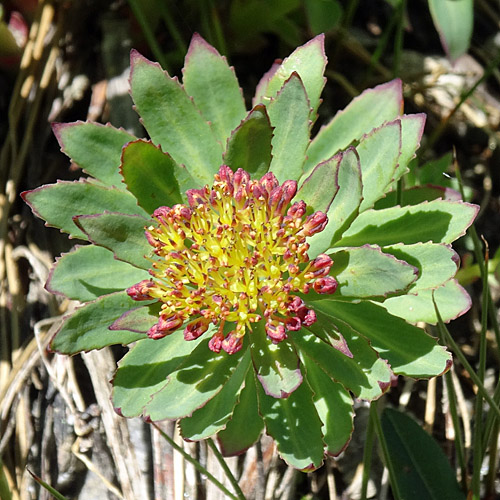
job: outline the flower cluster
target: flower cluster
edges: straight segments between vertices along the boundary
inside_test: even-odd
[[[259,180],[251,180],[249,173],[241,169],[234,172],[224,164],[216,175],[212,188],[192,189],[187,192],[189,206],[178,204],[171,207],[159,207],[153,214],[158,225],[147,227],[146,236],[158,258],[152,262],[151,280],[144,280],[126,290],[135,301],[158,299],[162,304],[158,323],[150,328],[148,336],[155,339],[161,338],[175,331],[188,321],[184,331],[185,340],[194,340],[207,331],[211,323],[218,326],[209,343],[209,348],[217,353],[222,349],[231,354],[240,350],[246,330],[252,330],[252,324],[265,319],[265,331],[272,342],[277,343],[287,338],[286,331],[297,331],[316,322],[316,315],[295,292],[307,294],[311,287],[319,294],[333,294],[337,287],[337,280],[328,275],[333,262],[329,256],[321,254],[311,261],[307,253],[309,246],[305,239],[323,230],[329,220],[321,210],[306,216],[307,207],[304,201],[291,202],[297,191],[297,181],[289,180],[280,185],[273,173],[269,172]],[[231,325],[229,333],[225,325]]]

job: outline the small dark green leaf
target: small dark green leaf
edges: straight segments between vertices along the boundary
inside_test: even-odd
[[[253,178],[259,178],[268,171],[271,161],[271,144],[273,132],[266,109],[263,105],[258,105],[252,109],[244,120],[233,132],[228,141],[227,151],[224,155],[224,162],[235,172],[239,167],[245,170],[251,174]]]
[[[176,78],[172,78],[156,63],[150,62],[133,49],[131,53],[131,74],[130,78],[131,92],[137,111],[141,117],[144,125],[154,143],[161,146],[162,150],[169,153],[178,164],[184,164],[193,177],[197,179],[201,185],[213,183],[213,176],[218,170],[222,162],[222,147],[217,141],[212,131]]]
[[[324,444],[321,431],[321,422],[313,402],[313,393],[305,380],[288,398],[275,398],[266,394],[262,387],[258,387],[259,408],[265,423],[266,431],[276,442],[279,454],[290,466],[306,471],[316,470],[322,463],[324,455]]]
[[[47,185],[22,193],[23,198],[30,206],[36,215],[46,221],[48,226],[57,228],[75,238],[86,239],[86,235],[74,224],[73,217],[79,215],[99,214],[105,211],[118,211],[122,213],[147,216],[146,212],[137,205],[137,201],[131,193],[113,188],[107,188],[86,180],[74,181],[76,182],[60,181],[54,184]]]
[[[224,145],[233,130],[238,126],[245,116],[246,112],[243,96],[233,69],[228,66],[226,58],[220,55],[215,48],[210,45],[199,35],[195,33],[192,38],[186,57],[183,72],[183,84],[187,94],[193,98],[196,105],[206,119],[211,125],[220,143]]]
[[[117,259],[131,264],[141,269],[149,269],[152,264],[144,257],[152,255],[152,248],[149,244],[144,234],[144,230],[148,223],[148,219],[138,216],[128,215],[121,213],[101,213],[103,214],[79,216],[75,217],[75,222],[78,226],[88,237],[91,242],[95,244],[106,248],[112,251]]]
[[[115,186],[123,189],[122,178],[119,172],[119,168],[122,149],[125,144],[137,138],[122,129],[116,129],[109,124],[105,126],[97,123],[85,122],[76,122],[72,123],[57,123],[53,125],[53,131],[61,146],[62,151],[87,173],[109,186]]]
[[[438,443],[417,424],[409,415],[387,407],[383,412],[381,420],[382,430],[385,438],[392,467],[401,497],[407,500],[465,500],[465,496],[458,485],[455,473]]]
[[[138,140],[128,144],[123,150],[122,156],[121,171],[128,189],[137,199],[139,205],[147,212],[151,214],[160,206],[172,206],[182,201],[176,174],[180,167],[176,163],[167,153],[163,153],[160,148],[147,141]]]
[[[140,333],[147,333],[150,328],[158,322],[159,316],[161,309],[161,302],[156,302],[148,305],[137,307],[126,312],[110,325],[110,330],[125,330]]]
[[[83,302],[94,300],[100,296],[124,289],[148,277],[148,273],[115,259],[112,253],[107,249],[93,245],[78,246],[71,252],[63,255],[56,259],[56,263],[49,276],[46,287],[49,292],[62,294],[71,299]]]
[[[83,351],[89,351],[93,349],[100,349],[106,346],[116,344],[127,344],[143,338],[143,334],[121,331],[109,331],[110,324],[126,311],[138,305],[124,291],[104,296],[79,308],[72,314],[66,317],[64,323],[55,335],[51,342],[50,347],[53,351],[64,354],[73,354]]]
[[[224,456],[228,456],[239,455],[255,443],[260,436],[264,428],[264,423],[258,411],[257,390],[256,384],[261,384],[255,380],[254,370],[252,368],[247,371],[244,387],[240,394],[239,401],[235,407],[231,418],[227,423],[225,429],[221,430],[217,436]]]

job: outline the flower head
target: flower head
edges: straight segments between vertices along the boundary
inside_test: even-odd
[[[297,182],[290,180],[280,184],[270,171],[259,180],[252,180],[246,171],[239,169],[235,172],[223,164],[216,175],[213,186],[187,192],[189,206],[180,204],[169,207],[160,207],[153,213],[155,224],[146,228],[146,236],[158,258],[153,260],[150,272],[152,279],[142,281],[128,289],[129,296],[136,300],[158,299],[162,303],[159,321],[147,333],[152,338],[160,338],[171,333],[185,323],[184,336],[186,340],[196,339],[208,330],[210,323],[218,327],[209,344],[211,350],[218,352],[222,349],[229,353],[237,352],[241,347],[245,333],[252,330],[252,324],[262,320],[269,338],[275,343],[285,340],[287,331],[296,331],[315,322],[316,316],[295,293],[307,294],[311,287],[318,293],[333,294],[338,286],[336,280],[328,274],[334,261],[323,253],[311,261],[307,253],[309,246],[305,239],[324,229],[328,221],[326,215],[319,211],[307,216],[307,207],[303,201],[291,202],[297,191]]]

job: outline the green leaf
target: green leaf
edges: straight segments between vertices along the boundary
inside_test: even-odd
[[[79,215],[99,214],[105,211],[117,211],[128,214],[147,216],[146,212],[137,205],[137,201],[131,193],[113,188],[107,188],[86,180],[72,182],[66,181],[59,181],[54,184],[42,186],[33,190],[22,193],[23,198],[29,205],[37,216],[46,221],[48,226],[57,228],[75,238],[87,239],[85,234],[74,224],[73,217]]]
[[[259,408],[265,424],[266,431],[275,441],[280,455],[286,463],[301,470],[310,471],[317,469],[322,463],[324,455],[324,444],[321,431],[321,422],[313,402],[313,393],[305,380],[288,398],[276,398],[266,395],[262,387],[258,387]]]
[[[343,152],[339,153],[340,160],[338,170],[337,178],[338,190],[327,212],[328,220],[328,224],[322,232],[318,233],[308,240],[310,247],[308,254],[312,258],[325,251],[330,248],[331,244],[339,239],[343,233],[357,216],[359,207],[362,200],[362,189],[361,172],[358,155],[354,148],[350,148]],[[335,181],[332,180],[333,187]]]
[[[287,398],[302,382],[302,376],[299,365],[299,359],[291,343],[286,340],[275,344],[267,337],[262,322],[258,322],[253,328],[251,336],[251,349],[252,359],[257,377],[264,389],[265,393],[275,398]]]
[[[401,318],[391,315],[380,305],[366,301],[351,303],[332,300],[314,301],[314,308],[316,312],[320,311],[328,316],[339,328],[346,337],[340,320],[368,339],[372,348],[378,352],[380,356],[388,361],[394,373],[396,374],[419,378],[439,375],[449,368],[451,361],[449,353],[421,329],[409,324]]]
[[[401,244],[382,248],[383,252],[393,255],[397,258],[406,262],[418,268],[419,272],[417,279],[410,288],[411,292],[425,289],[438,287],[453,277],[457,272],[459,261],[459,257],[450,245],[429,243],[418,243],[411,245],[405,245]]]
[[[424,289],[399,297],[393,297],[381,304],[385,308],[392,314],[403,318],[410,323],[417,323],[421,321],[431,324],[436,324],[438,321],[432,299],[432,293],[433,293],[443,321],[447,322],[460,316],[469,310],[471,306],[471,301],[470,297],[463,287],[460,286],[456,280],[450,280],[445,284],[435,289]]]
[[[312,110],[313,117],[320,103],[320,96],[326,80],[323,76],[327,60],[324,50],[324,35],[322,34],[317,36],[302,46],[297,48],[289,57],[285,58],[281,64],[270,77],[266,85],[260,86],[261,95],[255,95],[254,103],[269,103],[271,98],[275,97],[284,84],[295,71],[300,76],[306,91]]]
[[[362,138],[356,149],[359,155],[362,174],[363,192],[363,199],[360,206],[360,212],[372,207],[377,200],[383,197],[391,184],[397,167],[399,158],[401,151],[401,120],[395,120],[395,121],[387,123],[378,128],[373,130]]]
[[[123,189],[122,178],[119,172],[119,168],[122,149],[125,144],[136,139],[135,137],[122,129],[117,129],[109,125],[103,125],[96,123],[79,121],[72,123],[57,123],[53,125],[53,130],[62,150],[66,154],[87,173],[109,186],[115,186]]]
[[[194,440],[199,440],[207,438],[215,434],[219,431],[224,428],[232,413],[243,387],[243,383],[248,372],[250,367],[250,354],[248,349],[234,372],[220,392],[203,407],[195,411],[192,415],[181,420],[180,425],[181,434],[185,439]]]
[[[453,61],[468,51],[473,29],[473,0],[428,0],[430,11],[436,28],[440,36],[442,45],[448,57]]]
[[[298,74],[294,71],[273,100],[272,98],[267,108],[271,124],[274,129],[274,134],[272,140],[272,157],[270,169],[281,183],[289,179],[297,180],[302,176],[305,157],[305,152],[309,143],[310,124],[309,119],[310,106],[304,86]]]
[[[237,353],[230,355],[223,351],[216,353],[208,349],[208,338],[196,347],[189,357],[187,357],[177,370],[170,375],[167,385],[153,396],[153,400],[145,407],[145,413],[151,420],[176,419],[191,415],[194,411],[203,406],[211,399],[220,392],[242,360],[246,350],[245,346]]]
[[[337,280],[339,284],[335,295],[355,298],[370,297],[383,297],[404,291],[417,279],[418,269],[404,261],[382,252],[379,247],[364,246],[359,248],[346,249],[330,254],[334,262],[330,272]]]
[[[361,95],[352,100],[344,110],[338,112],[330,122],[319,131],[307,151],[308,158],[304,170],[307,175],[318,163],[329,158],[339,151],[347,147],[375,128],[390,120],[394,120],[400,114],[402,102],[402,84],[398,78],[392,81],[364,91]]]
[[[152,63],[138,53],[134,49],[131,53],[131,73],[130,78],[131,92],[137,111],[141,117],[144,125],[154,143],[160,145],[164,152],[168,152],[178,164],[184,164],[193,177],[197,179],[201,185],[212,184],[214,175],[218,170],[222,162],[222,147],[217,141],[212,131],[176,78],[170,78],[157,63]]]
[[[251,174],[253,178],[259,178],[267,172],[271,163],[271,144],[273,132],[266,109],[263,105],[258,105],[252,109],[244,120],[233,132],[228,141],[227,149],[224,155],[224,163],[230,167],[235,172],[239,167],[245,170]]]
[[[210,45],[199,35],[195,33],[192,38],[186,57],[183,72],[183,84],[187,94],[193,98],[195,104],[202,113],[205,119],[210,123],[215,134],[220,143],[225,145],[227,139],[245,116],[246,110],[243,96],[233,69],[229,67],[225,57],[221,56],[215,48]]]
[[[331,455],[336,456],[340,454],[345,448],[350,440],[353,429],[353,419],[354,415],[352,398],[342,385],[333,381],[311,358],[303,353],[302,360],[306,368],[307,380],[310,385],[314,395],[313,400],[322,424],[323,439],[327,445],[326,452]]]
[[[301,355],[306,355],[313,359],[328,376],[335,381],[340,383],[354,394],[358,399],[372,400],[381,396],[390,385],[391,371],[386,362],[381,360],[365,339],[359,334],[340,322],[332,323],[331,317],[325,317],[314,302],[314,309],[319,317],[318,321],[308,328],[303,328],[298,332],[292,332],[291,338]],[[345,354],[331,345],[332,338],[338,338],[339,334],[336,325],[340,325],[344,328],[342,332],[351,355]]]
[[[73,354],[83,351],[89,351],[93,349],[100,349],[109,345],[120,344],[124,345],[135,341],[144,338],[143,334],[121,331],[109,331],[110,324],[126,311],[136,306],[137,302],[133,301],[125,292],[119,292],[104,296],[79,308],[72,314],[66,317],[64,323],[56,333],[50,344],[51,350],[62,354]]]
[[[177,331],[161,339],[154,340],[147,338],[138,342],[119,362],[117,371],[113,380],[113,405],[120,414],[126,417],[133,417],[141,415],[145,406],[150,402],[154,394],[166,385],[169,377],[189,356],[202,340],[203,336],[189,342],[184,339],[181,331]]]
[[[238,455],[242,453],[256,442],[260,436],[264,427],[264,423],[258,411],[258,406],[255,375],[253,369],[248,369],[244,387],[240,394],[239,401],[235,407],[231,418],[227,423],[225,429],[221,430],[217,435],[221,450],[224,456],[229,456]]]
[[[302,200],[314,211],[321,211],[327,213],[329,208],[339,189],[338,180],[340,164],[343,158],[343,154],[339,154],[326,161],[321,163],[315,167],[311,173],[304,181],[297,192],[296,199]]]
[[[465,496],[458,485],[455,472],[450,465],[449,461],[436,441],[422,429],[420,425],[408,415],[387,407],[382,414],[381,422],[383,434],[387,444],[389,459],[392,463],[392,467],[401,497],[407,500],[419,500],[423,499],[436,500],[465,500]]]
[[[61,294],[71,299],[85,302],[93,300],[100,296],[124,289],[148,277],[147,273],[120,261],[116,260],[111,252],[104,248],[91,245],[77,246],[72,252],[64,254],[56,259],[56,263],[49,276],[46,287],[49,292]]]
[[[176,176],[176,171],[180,168],[172,158],[167,153],[163,153],[160,148],[147,141],[138,140],[128,144],[123,150],[121,168],[121,172],[128,189],[137,199],[138,204],[147,212],[151,214],[160,206],[172,206],[183,201],[180,193],[179,186]]]
[[[361,246],[366,243],[375,244],[383,247],[399,243],[412,244],[420,242],[450,243],[463,235],[474,219],[479,208],[475,205],[461,202],[452,202],[441,200],[434,200],[412,206],[396,207],[380,210],[368,210],[359,215],[350,227],[344,234],[341,240],[335,243],[335,246]]]
[[[75,217],[75,222],[78,226],[88,237],[91,242],[95,244],[106,248],[112,251],[117,259],[131,264],[141,269],[147,270],[151,267],[151,263],[145,258],[152,256],[152,248],[149,244],[144,234],[144,230],[149,221],[142,217],[120,213],[110,213],[106,212],[101,214],[79,216]]]

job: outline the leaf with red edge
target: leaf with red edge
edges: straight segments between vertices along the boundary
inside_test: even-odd
[[[146,212],[137,205],[137,201],[131,193],[113,188],[107,188],[90,181],[83,179],[79,181],[59,181],[54,184],[42,186],[33,190],[22,193],[22,197],[28,204],[36,215],[46,221],[48,226],[55,227],[75,238],[86,239],[86,235],[74,224],[73,217],[79,215],[85,215],[100,214],[107,210],[140,216],[147,216]]]
[[[112,251],[117,259],[131,264],[141,269],[147,270],[151,267],[151,263],[145,257],[152,257],[152,248],[144,235],[144,230],[148,223],[148,219],[138,216],[117,213],[105,212],[105,213],[93,215],[76,216],[74,219],[79,228],[86,234],[91,242],[95,244],[106,248]]]
[[[326,126],[322,127],[311,143],[307,151],[308,158],[304,169],[305,175],[319,163],[329,158],[339,151],[344,149],[352,143],[382,124],[399,116],[402,110],[402,82],[398,78],[392,81],[367,90],[351,101],[344,110],[338,112]]]
[[[151,215],[159,206],[172,206],[183,201],[181,196],[176,174],[180,168],[169,154],[162,152],[160,148],[148,141],[138,140],[128,144],[122,151],[122,160],[120,169],[128,189],[137,199],[139,205]]]
[[[266,432],[275,440],[280,456],[290,465],[304,471],[313,471],[322,465],[325,449],[321,428],[322,424],[320,420],[313,401],[313,393],[306,380],[299,387],[286,398],[275,398],[266,394],[261,386],[258,390],[259,408],[265,424]]]
[[[137,304],[124,292],[117,292],[100,298],[83,306],[70,315],[66,317],[62,326],[56,333],[50,344],[51,351],[66,354],[74,354],[79,352],[102,348],[109,345],[120,344],[127,344],[144,338],[144,334],[122,331],[109,331],[109,325],[128,309],[132,308]]]
[[[354,414],[352,398],[347,390],[340,384],[334,381],[310,358],[306,355],[302,354],[301,358],[307,373],[307,379],[313,391],[313,401],[321,421],[322,425],[323,439],[327,445],[326,452],[331,455],[336,456],[340,454],[346,447],[350,439],[354,429],[353,420]]]
[[[315,257],[320,253],[324,252],[331,247],[334,242],[338,240],[351,224],[358,214],[360,205],[362,200],[362,190],[361,169],[358,154],[354,148],[348,148],[347,150],[336,155],[335,158],[339,157],[339,162],[336,180],[331,179],[332,192],[338,184],[337,192],[327,211],[328,223],[324,230],[316,234],[307,240],[310,245],[308,254],[311,258]]]
[[[166,419],[176,419],[188,416],[203,406],[217,394],[219,393],[235,371],[245,354],[248,344],[244,345],[240,351],[230,355],[223,351],[216,353],[208,349],[208,340],[204,334],[203,340],[183,362],[176,371],[170,375],[166,386],[154,395],[153,399],[146,407],[144,412],[147,417],[154,421]]]
[[[178,164],[184,164],[192,176],[202,185],[212,183],[214,175],[218,170],[222,162],[222,147],[217,141],[210,127],[176,78],[172,78],[162,70],[159,64],[149,61],[133,49],[131,55],[131,70],[130,79],[131,93],[137,111],[141,117],[142,122],[154,143],[161,146],[162,150],[169,153]]]
[[[87,173],[109,186],[115,186],[123,189],[122,178],[118,170],[123,146],[127,143],[136,139],[133,135],[122,129],[116,129],[109,124],[103,125],[97,123],[77,121],[73,123],[55,123],[52,127],[62,151]]]
[[[232,413],[243,387],[245,378],[248,372],[251,367],[249,350],[247,350],[234,372],[218,394],[211,399],[207,404],[193,413],[192,416],[183,418],[180,422],[180,431],[183,438],[191,440],[199,440],[207,438],[215,434],[220,430],[224,428]]]
[[[148,277],[148,273],[115,259],[112,252],[104,248],[93,245],[78,246],[69,253],[64,254],[56,260],[56,263],[51,271],[45,288],[52,293],[62,294],[71,299],[84,302],[94,300],[100,296],[124,289]]]
[[[298,388],[302,382],[302,376],[299,365],[299,359],[292,344],[288,340],[284,340],[275,345],[266,335],[262,322],[255,324],[251,336],[251,347],[252,359],[257,377],[264,389],[265,393],[275,398],[286,398]]]
[[[233,69],[228,65],[225,57],[220,55],[217,50],[205,41],[199,34],[195,33],[192,38],[185,60],[183,71],[183,84],[187,94],[193,98],[195,104],[209,123],[221,144],[225,145],[227,139],[245,116],[246,110],[243,96]]]
[[[158,322],[159,316],[161,309],[161,302],[155,302],[155,303],[147,305],[136,307],[127,311],[114,321],[109,327],[110,331],[123,330],[140,333],[147,333],[150,328]]]
[[[221,450],[224,456],[232,456],[241,454],[253,445],[259,438],[264,428],[264,424],[258,410],[257,389],[256,384],[261,384],[255,380],[254,370],[250,369],[247,373],[244,387],[240,394],[238,402],[235,407],[231,418],[226,424],[225,429],[221,430],[217,435]]]
[[[272,157],[270,169],[281,183],[289,179],[297,180],[302,176],[305,153],[309,143],[310,125],[309,121],[310,105],[302,80],[297,73],[293,72],[290,77],[269,104],[267,108],[271,124],[273,128],[272,149]]]
[[[167,384],[169,376],[182,365],[198,345],[203,341],[203,337],[188,342],[184,338],[181,331],[177,331],[163,338],[154,340],[147,338],[138,342],[118,363],[118,368],[113,380],[113,391],[112,398],[115,409],[122,415],[126,417],[135,417],[141,415],[145,406],[150,402],[153,396]]]
[[[271,98],[275,97],[278,92],[290,77],[292,73],[296,72],[300,77],[303,83],[312,109],[311,114],[314,117],[319,105],[321,93],[326,81],[323,75],[326,66],[327,60],[324,48],[324,35],[321,34],[299,47],[285,59],[268,80],[266,86],[262,85],[260,88],[262,94],[255,98],[255,102],[267,104]]]
[[[291,339],[301,355],[305,354],[315,361],[332,380],[340,383],[349,390],[359,399],[372,400],[381,396],[389,386],[392,373],[387,363],[380,359],[376,352],[371,348],[366,339],[346,325],[341,332],[352,355],[347,355],[333,346],[331,340],[340,337],[337,333],[340,323],[333,321],[331,317],[326,317],[314,302],[313,307],[318,317],[318,321],[311,326],[300,331],[291,333]]]

